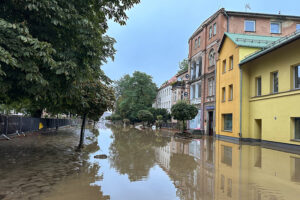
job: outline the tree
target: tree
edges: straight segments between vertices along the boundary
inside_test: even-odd
[[[147,110],[141,110],[139,111],[138,111],[137,115],[139,120],[143,122],[143,128],[144,126],[144,122],[148,122],[149,125],[152,121],[153,120],[153,116],[152,113]]]
[[[113,58],[115,51],[113,47],[115,40],[105,34],[108,28],[107,20],[112,19],[124,26],[127,17],[125,11],[131,8],[134,4],[139,3],[139,0],[119,0],[105,1],[83,0],[45,0],[41,1],[29,0],[8,0],[0,2],[0,104],[12,105],[15,102],[27,102],[24,105],[33,116],[40,117],[43,108],[55,113],[65,110],[66,100],[73,85],[79,82],[91,81],[100,79],[103,84],[107,84],[108,79],[99,66],[106,62],[108,58]]]
[[[173,105],[171,109],[171,113],[174,119],[177,120],[182,121],[182,134],[185,130],[185,121],[187,120],[191,120],[195,118],[198,112],[197,108],[195,106],[187,104],[185,101],[180,101]]]
[[[162,126],[163,120],[163,116],[162,115],[158,115],[157,118],[157,125],[160,129]]]
[[[99,81],[86,81],[73,86],[72,92],[69,95],[65,109],[82,117],[82,121],[80,137],[80,141],[78,147],[80,150],[83,146],[84,140],[84,136],[85,124],[87,117],[95,121],[98,121],[105,111],[113,109],[115,100],[114,92],[113,88]]]
[[[132,76],[128,75],[123,76],[120,80],[116,82],[116,93],[117,98],[116,113],[120,114],[123,119],[125,118],[129,119],[133,123],[139,121],[137,114],[139,110],[146,110],[151,107],[154,100],[156,96],[157,90],[156,84],[152,82],[152,77],[143,72],[135,71]]]
[[[157,116],[160,115],[162,116],[162,120],[165,122],[166,122],[171,119],[171,116],[167,109],[163,108],[154,108],[152,107],[147,109],[153,114],[154,120],[157,119]]]
[[[189,63],[187,59],[185,59],[180,62],[179,63],[179,69],[177,73],[179,74],[184,72],[188,70]]]

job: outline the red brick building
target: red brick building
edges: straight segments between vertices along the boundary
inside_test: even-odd
[[[193,33],[189,40],[189,71],[190,79],[189,83],[190,91],[190,103],[195,105],[198,109],[198,114],[195,119],[190,121],[189,126],[190,129],[196,129],[209,135],[213,135],[215,124],[214,125],[215,113],[215,76],[216,62],[218,58],[217,50],[220,44],[220,42],[225,32],[275,36],[284,36],[292,33],[300,29],[300,16],[292,16],[277,14],[270,14],[227,11],[222,8],[215,13],[201,24],[199,28]]]

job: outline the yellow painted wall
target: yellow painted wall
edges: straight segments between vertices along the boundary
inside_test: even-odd
[[[300,90],[294,90],[293,88],[292,73],[293,75],[292,67],[296,64],[300,64],[300,40],[292,43],[265,55],[242,66],[243,72],[243,106],[242,110],[243,116],[242,121],[243,137],[259,139],[270,141],[300,145],[300,142],[292,141],[291,140],[294,136],[294,128],[291,117],[300,117]],[[278,94],[271,94],[271,73],[278,70],[279,90]],[[255,97],[256,84],[255,81],[260,75],[262,79],[262,97]],[[259,134],[259,130],[255,120],[259,120],[261,120],[261,135]]]
[[[232,41],[228,38],[225,38],[222,48],[220,52],[219,57],[217,64],[216,85],[216,134],[233,137],[239,138],[240,128],[240,74],[239,63],[245,56],[250,54],[258,50],[257,48],[239,47]],[[224,114],[229,114],[232,113],[232,132],[224,131],[223,121],[222,116]],[[229,100],[229,85],[233,85],[233,100]],[[226,89],[226,99],[224,103],[222,100],[222,89],[224,86]],[[233,69],[229,70],[230,65],[229,58],[233,55]],[[223,62],[226,58],[226,70],[223,74]]]

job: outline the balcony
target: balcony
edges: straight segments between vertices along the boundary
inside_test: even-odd
[[[199,98],[195,98],[190,100],[190,103],[193,104],[201,104],[201,97]]]

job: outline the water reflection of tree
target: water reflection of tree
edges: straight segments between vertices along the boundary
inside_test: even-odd
[[[139,131],[132,129],[129,131],[123,132],[122,128],[114,127],[110,127],[113,132],[113,141],[110,147],[110,158],[111,166],[117,170],[121,174],[127,174],[130,181],[137,181],[142,179],[148,176],[149,170],[154,166],[155,162],[155,152],[154,147],[161,147],[166,146],[170,139],[170,138],[160,136],[155,134],[151,131]]]

